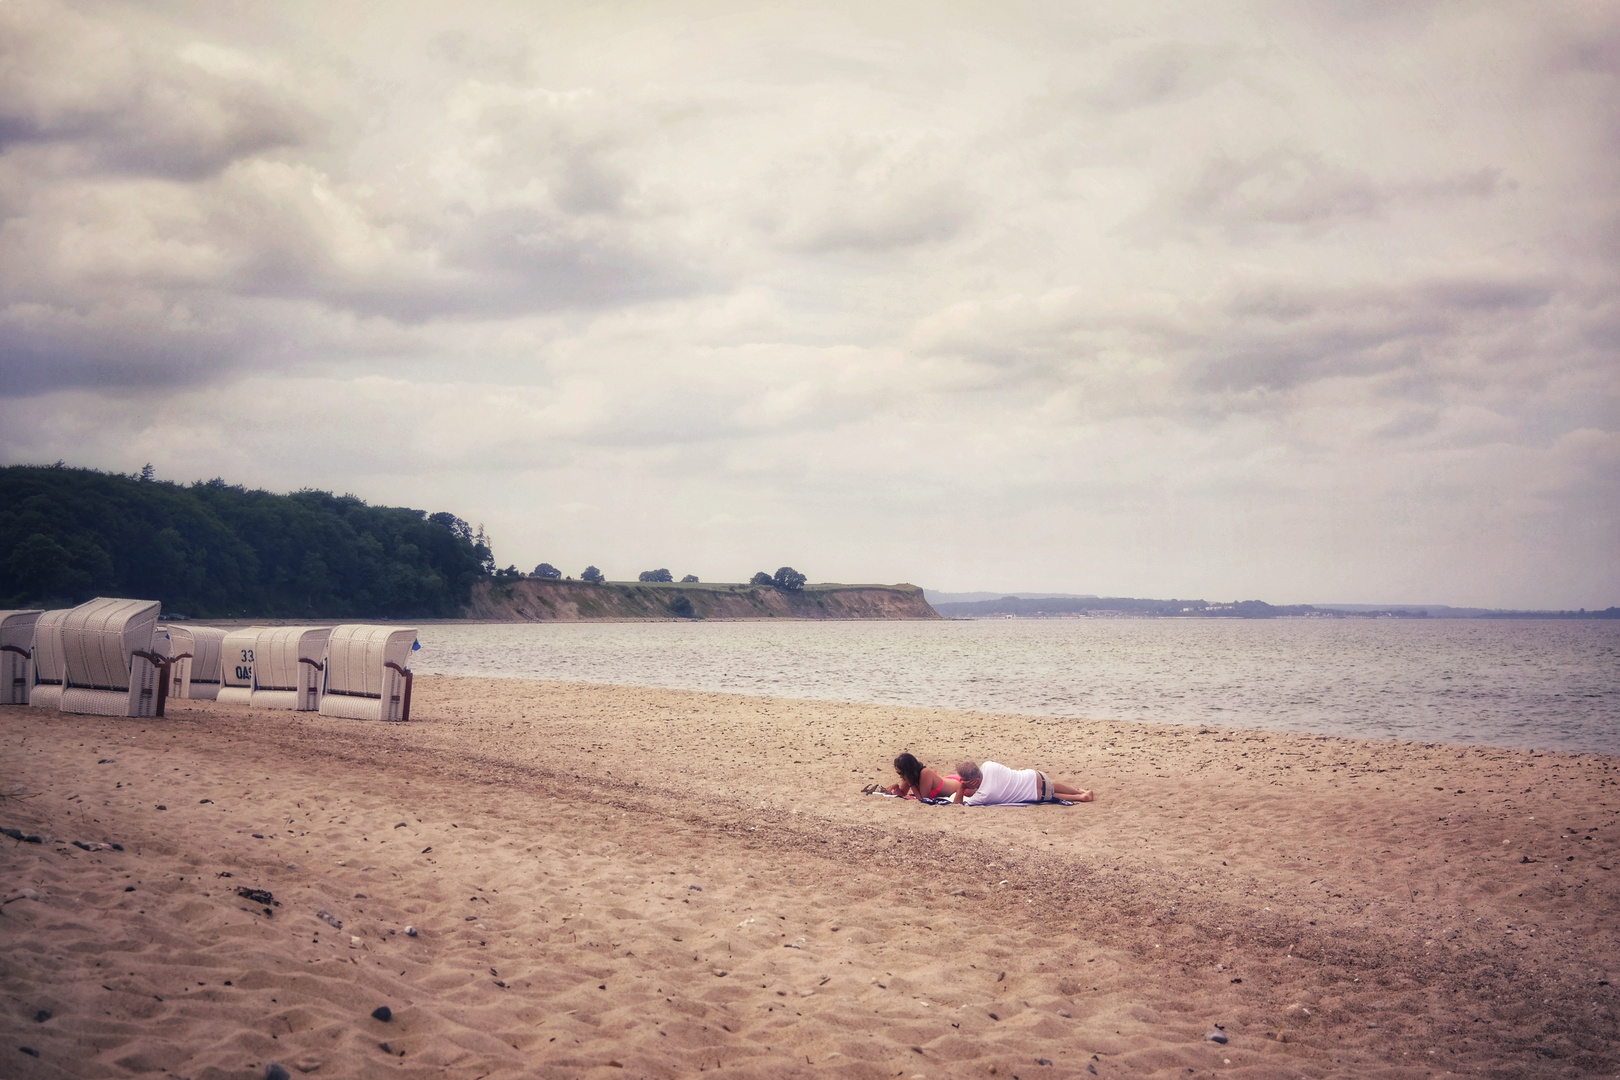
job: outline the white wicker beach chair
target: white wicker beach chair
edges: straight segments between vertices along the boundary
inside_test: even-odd
[[[169,636],[170,680],[169,697],[211,700],[217,698],[220,688],[220,660],[222,644],[227,632],[218,628],[202,626],[179,626],[170,624],[167,628]]]
[[[167,657],[154,649],[155,639],[163,635],[156,625],[161,606],[157,601],[111,598],[98,598],[70,610],[61,623],[61,640],[65,666],[60,711],[110,716],[147,717],[162,716],[167,687]],[[167,642],[159,644],[166,653]]]
[[[28,704],[34,707],[59,709],[65,672],[65,662],[62,648],[61,625],[72,609],[57,609],[44,611],[34,623],[31,656],[34,672],[34,681],[29,693]]]
[[[260,634],[265,632],[263,628],[253,627],[228,632],[222,639],[220,657],[220,684],[216,697],[219,702],[246,705],[251,704],[254,684],[256,653]]]
[[[0,610],[0,704],[27,704],[34,677],[32,654],[34,626],[43,611],[37,610]]]
[[[318,709],[327,641],[333,630],[329,627],[278,627],[261,632],[258,639],[251,704],[255,707],[307,711]]]
[[[418,648],[415,629],[373,625],[342,625],[333,629],[327,644],[325,679],[319,710],[322,715],[358,719],[409,720],[412,674],[407,665],[412,650]]]

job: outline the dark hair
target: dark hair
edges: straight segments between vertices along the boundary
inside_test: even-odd
[[[924,766],[915,756],[908,752],[903,752],[894,759],[894,767],[903,778],[914,787],[920,786],[921,774]]]

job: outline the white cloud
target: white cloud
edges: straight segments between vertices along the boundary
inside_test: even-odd
[[[1620,601],[1613,557],[1620,342],[1620,180],[1619,20],[1599,9],[1140,7],[1112,13],[1020,6],[701,5],[691,8],[420,4],[380,21],[359,6],[138,8],[12,0],[0,5],[0,456],[228,479],[282,489],[316,485],[486,521],[505,563],[681,565],[715,579],[791,562],[819,577],[1163,595],[1596,606]]]

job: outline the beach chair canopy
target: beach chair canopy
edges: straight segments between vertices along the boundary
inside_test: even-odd
[[[0,704],[27,704],[34,677],[32,653],[35,624],[42,613],[39,609],[0,611]]]
[[[256,656],[259,637],[265,628],[254,627],[231,631],[225,634],[220,644],[220,686],[216,696],[218,701],[237,704],[250,704],[254,685]]]
[[[33,707],[59,708],[65,672],[65,661],[62,648],[61,625],[72,609],[57,609],[44,611],[33,625],[32,661],[34,669],[34,683],[30,691],[28,702]]]
[[[257,640],[252,706],[312,711],[318,708],[321,679],[330,627],[279,627],[261,631]]]
[[[362,719],[409,720],[411,674],[408,665],[411,652],[418,647],[415,628],[355,624],[334,627],[328,640],[324,690],[319,711],[324,715]]]
[[[155,642],[166,654],[168,645],[156,622],[162,606],[156,601],[116,598],[98,598],[70,610],[62,621],[60,632],[65,667],[61,711],[117,716],[144,717],[160,716],[159,701],[161,691],[160,665],[167,657],[153,651]]]
[[[169,655],[171,663],[170,697],[204,699],[214,699],[219,691],[221,647],[227,632],[218,628],[203,626],[182,626],[171,624],[167,628],[169,636]]]

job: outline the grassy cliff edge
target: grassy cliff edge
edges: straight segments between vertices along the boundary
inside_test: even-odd
[[[940,619],[940,615],[928,604],[920,587],[909,585],[867,585],[813,584],[797,592],[742,584],[702,584],[557,581],[530,578],[514,581],[481,581],[475,587],[463,617],[480,621],[514,622],[610,620],[665,620],[679,618],[734,620],[771,619],[837,620],[854,619]]]

